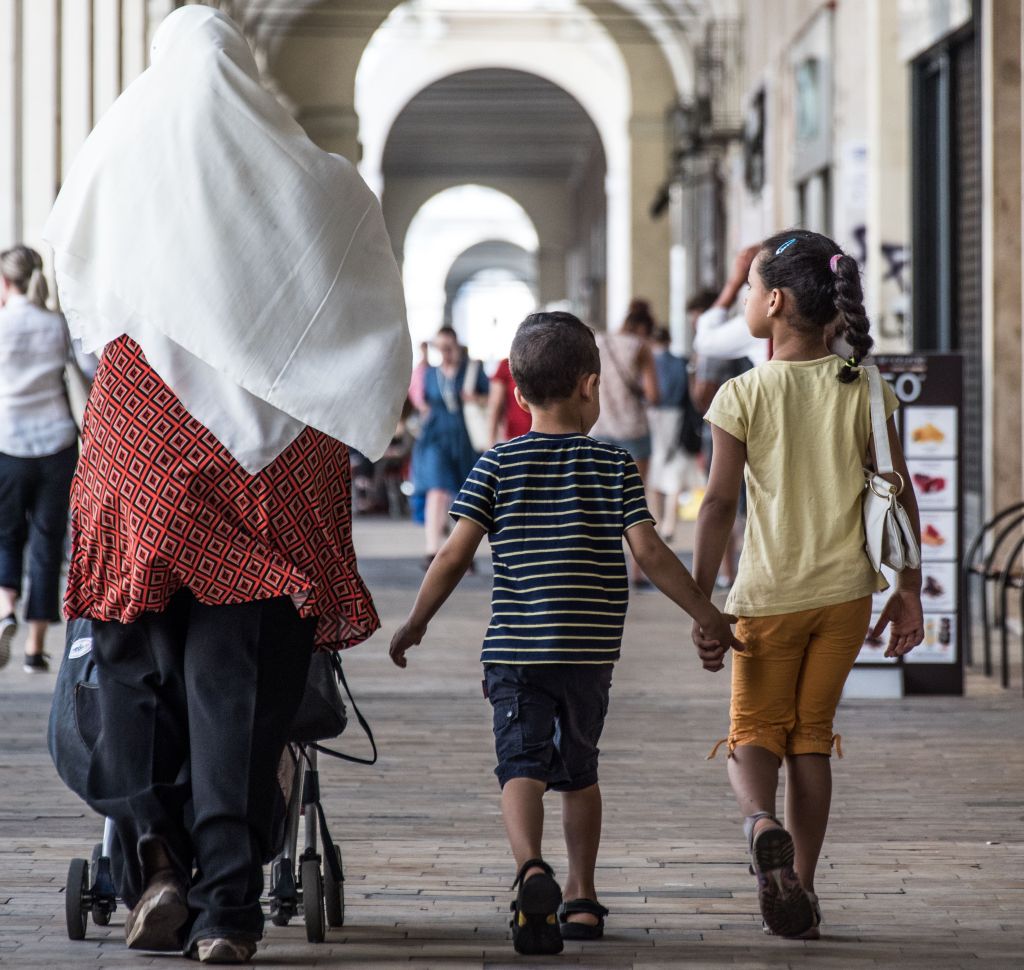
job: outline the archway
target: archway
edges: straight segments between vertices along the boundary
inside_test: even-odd
[[[471,183],[447,189],[435,195],[422,206],[412,220],[404,240],[402,264],[410,329],[414,342],[429,340],[446,319],[449,276],[461,257],[482,244],[504,243],[529,255],[537,253],[539,241],[536,229],[523,208],[512,197],[493,189]],[[496,267],[492,264],[487,266],[480,265],[475,272]],[[465,340],[469,334],[460,334]]]
[[[537,272],[537,254],[505,240],[489,240],[470,247],[457,257],[449,270],[445,285],[446,296],[445,321],[463,335],[472,357],[486,361],[496,361],[507,355],[515,330],[525,315],[536,310],[538,303]]]
[[[601,231],[579,241],[579,256],[569,259],[569,273],[576,275],[578,288],[589,303],[578,308],[596,322],[619,318],[629,298],[631,286],[632,216],[631,148],[629,126],[632,109],[630,79],[621,51],[594,15],[571,0],[564,0],[556,17],[546,10],[507,11],[509,30],[494,28],[502,12],[489,11],[484,19],[468,7],[461,12],[448,8],[432,30],[429,5],[406,3],[396,8],[368,42],[355,77],[355,102],[362,153],[360,170],[370,185],[387,199],[389,173],[386,169],[394,127],[410,107],[414,113],[431,101],[430,89],[453,91],[460,77],[496,84],[494,75],[503,74],[506,87],[514,76],[520,88],[544,85],[549,97],[558,92],[563,100],[575,105],[595,134],[601,157],[598,171],[583,173],[602,196]],[[584,254],[601,259],[600,273],[591,272]],[[516,108],[530,110],[536,106],[529,97],[516,103]],[[465,179],[481,179],[489,173],[466,171]],[[548,126],[549,137],[560,134],[557,124]]]
[[[604,151],[596,126],[577,101],[560,88],[535,75],[501,69],[482,69],[445,77],[414,96],[391,127],[382,160],[385,217],[399,257],[406,226],[426,199],[451,186],[468,183],[488,185],[516,199],[530,216],[539,236],[538,298],[545,303],[569,300],[581,315],[599,325],[604,318],[606,212]]]

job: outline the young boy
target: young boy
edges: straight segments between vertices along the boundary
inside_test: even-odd
[[[618,659],[628,596],[623,534],[641,568],[660,589],[698,622],[708,640],[698,650],[707,669],[720,669],[726,648],[738,646],[729,627],[736,618],[722,615],[703,594],[677,558],[656,533],[635,463],[625,451],[587,437],[599,414],[599,355],[593,332],[570,313],[556,312],[529,315],[519,328],[509,354],[517,401],[532,414],[531,432],[488,451],[479,460],[450,511],[457,524],[427,572],[409,618],[393,637],[389,653],[397,666],[406,667],[406,650],[422,641],[429,622],[463,577],[484,534],[490,536],[494,573],[491,619],[482,650],[487,695],[492,705],[503,817],[518,871],[512,924],[514,949],[523,954],[553,954],[562,951],[563,939],[600,939],[607,910],[598,903],[594,880],[601,825],[601,797],[598,781],[598,744],[607,711],[613,664]],[[542,797],[548,788],[562,793],[564,829],[569,862],[564,902],[551,868],[541,857]]]

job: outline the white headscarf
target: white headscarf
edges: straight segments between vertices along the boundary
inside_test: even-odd
[[[87,139],[59,195],[43,234],[54,249],[58,288],[73,333],[90,352],[124,333],[132,337],[192,415],[207,427],[251,473],[269,463],[308,424],[376,459],[382,454],[396,427],[411,371],[411,351],[400,278],[376,198],[347,161],[320,150],[258,80],[258,69],[244,37],[229,17],[207,6],[189,5],[169,14],[154,36],[151,67],[126,89]]]

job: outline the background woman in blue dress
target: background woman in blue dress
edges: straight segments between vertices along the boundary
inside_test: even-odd
[[[465,387],[469,361],[459,344],[454,328],[442,327],[434,341],[434,346],[441,354],[441,365],[424,370],[421,411],[424,417],[421,433],[413,453],[413,477],[417,492],[426,494],[425,515],[425,542],[426,564],[435,556],[444,540],[448,511],[454,495],[458,492],[478,457],[467,430],[463,408],[467,401],[484,405],[488,391],[488,380],[482,369],[478,367],[475,384],[469,388]]]

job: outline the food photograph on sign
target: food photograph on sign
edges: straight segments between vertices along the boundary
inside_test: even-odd
[[[907,462],[911,480],[918,502],[919,508],[923,510],[953,510],[957,508],[957,462],[951,459],[943,460],[930,460],[912,459]]]
[[[922,560],[926,562],[936,560],[943,561],[956,560],[958,556],[958,539],[957,518],[955,512],[929,511],[921,509],[921,546]]]
[[[856,660],[856,664],[879,663],[896,663],[896,658],[885,657],[885,652],[889,639],[889,630],[884,631],[881,637],[873,637],[871,633],[879,619],[881,613],[872,613],[869,629]]]
[[[925,634],[924,641],[903,658],[905,663],[954,663],[957,659],[957,618],[955,613],[948,614],[929,614],[924,617]]]
[[[958,449],[957,432],[957,409],[953,407],[933,407],[907,406],[905,410],[905,427],[904,446],[906,458],[956,458]]]
[[[925,612],[951,612],[957,609],[957,593],[958,573],[957,562],[924,562],[922,568],[922,604]]]

